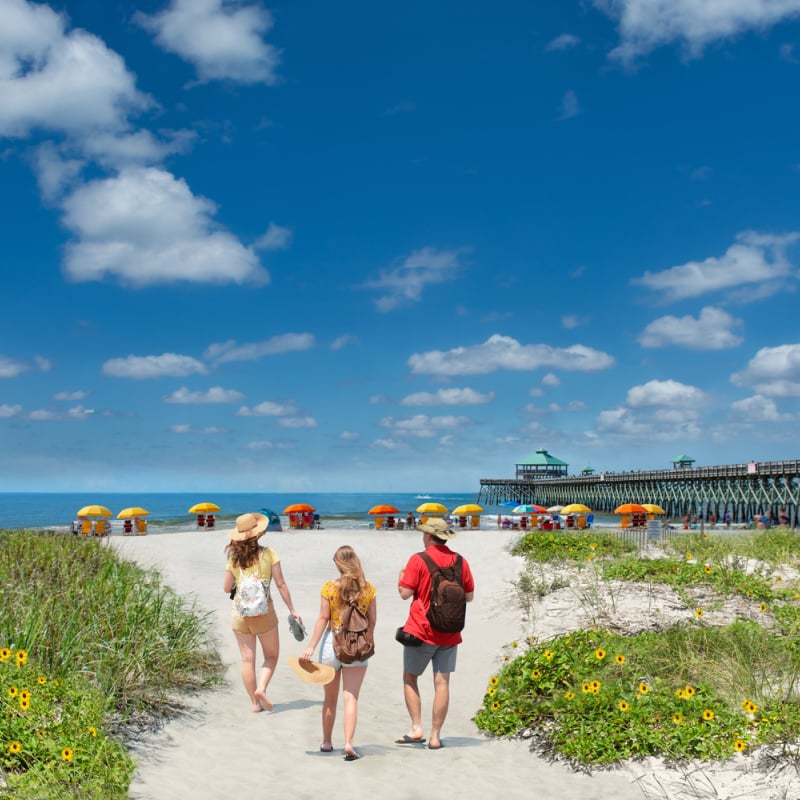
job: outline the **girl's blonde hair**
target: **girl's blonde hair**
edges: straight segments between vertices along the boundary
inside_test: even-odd
[[[366,581],[361,563],[353,548],[347,544],[338,548],[334,555],[333,560],[340,572],[340,578],[338,579],[339,593],[343,601],[348,604],[358,600],[366,588]]]

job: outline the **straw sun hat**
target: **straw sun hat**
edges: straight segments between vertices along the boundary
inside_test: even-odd
[[[236,521],[236,528],[228,531],[228,537],[234,541],[242,541],[253,538],[257,538],[264,534],[268,526],[269,522],[268,518],[264,514],[258,513],[246,513],[238,517]]]
[[[428,521],[417,526],[416,530],[430,535],[437,539],[445,541],[456,537],[456,532],[448,526],[445,520],[437,517],[429,519]]]
[[[332,666],[313,661],[303,661],[296,657],[289,657],[287,660],[294,671],[300,678],[306,682],[317,685],[324,685],[329,683],[334,679],[336,672]]]

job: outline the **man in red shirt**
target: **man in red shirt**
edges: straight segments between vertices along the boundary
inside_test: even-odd
[[[404,631],[422,642],[419,646],[404,645],[404,670],[403,674],[405,703],[411,719],[410,732],[395,741],[399,744],[420,744],[425,742],[421,721],[421,702],[418,685],[418,678],[431,662],[433,671],[434,693],[431,730],[428,741],[428,749],[441,749],[440,733],[448,710],[450,673],[455,671],[457,646],[462,640],[460,633],[444,633],[433,628],[427,618],[432,580],[430,572],[419,553],[414,553],[400,572],[398,582],[399,595],[405,600],[412,599],[408,619],[403,627]],[[433,518],[415,528],[422,533],[425,552],[439,567],[452,567],[459,556],[445,543],[457,535],[442,518]],[[474,598],[474,581],[468,562],[462,558],[462,584],[468,603]]]

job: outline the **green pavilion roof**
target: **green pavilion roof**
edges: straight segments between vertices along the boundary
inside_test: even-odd
[[[567,462],[565,462],[551,455],[544,448],[536,451],[535,455],[531,460],[519,462],[520,464],[532,466],[568,466]]]

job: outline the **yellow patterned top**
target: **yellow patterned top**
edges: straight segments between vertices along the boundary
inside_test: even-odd
[[[341,600],[337,581],[331,580],[324,584],[321,591],[321,595],[329,600],[330,606],[330,626],[331,630],[337,630],[340,626],[340,622],[339,611]],[[358,602],[358,606],[363,613],[366,614],[370,605],[376,596],[376,587],[372,584],[367,582],[365,589]]]

